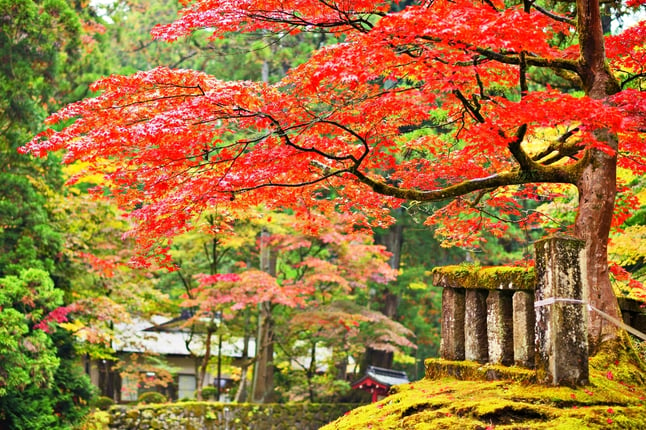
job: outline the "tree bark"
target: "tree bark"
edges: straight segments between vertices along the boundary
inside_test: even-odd
[[[262,403],[271,402],[273,397],[273,353],[274,349],[273,338],[273,330],[272,307],[267,301],[260,304],[258,335],[256,342],[256,359],[253,378],[252,389],[252,402],[257,403]]]
[[[240,367],[241,375],[239,386],[234,399],[235,403],[243,402],[247,400],[247,377],[248,369],[252,362],[249,356],[249,345],[251,336],[248,330],[251,315],[248,309],[245,312],[244,332],[243,345],[243,350],[241,356],[241,363]]]
[[[401,258],[401,252],[403,240],[403,233],[404,227],[402,221],[398,221],[389,228],[385,234],[375,235],[375,242],[386,247],[387,251],[391,253],[388,263],[391,268],[398,270],[400,266]],[[397,309],[399,302],[399,295],[394,293],[387,289],[384,299],[382,313],[383,313],[390,318],[394,318],[397,313]]]
[[[621,316],[615,294],[609,279],[607,246],[609,233],[614,210],[614,203],[616,192],[616,156],[610,156],[598,150],[592,150],[588,155],[591,159],[585,168],[577,185],[579,196],[579,208],[575,224],[575,234],[586,242],[586,268],[587,292],[585,296],[592,307],[600,310],[621,321]],[[590,319],[588,328],[590,355],[594,355],[601,343],[613,338],[617,335],[619,328],[602,318],[600,314],[594,311],[589,313]]]
[[[599,130],[596,137],[607,144],[616,153],[610,154],[598,149],[589,149],[585,156],[587,161],[576,184],[579,195],[579,207],[575,224],[575,234],[586,242],[586,257],[587,299],[592,306],[621,321],[621,316],[616,298],[609,279],[607,245],[613,215],[616,192],[617,137],[606,130]],[[579,71],[586,94],[593,99],[604,100],[620,90],[619,84],[608,67],[606,60],[599,0],[577,0],[577,12],[580,47],[580,60]],[[589,340],[590,356],[597,352],[601,343],[617,336],[619,328],[602,318],[599,313],[592,311],[590,315],[589,330]]]
[[[389,264],[391,268],[398,270],[400,266],[404,227],[402,222],[399,220],[384,233],[375,235],[375,243],[385,246],[390,253]],[[394,354],[390,351],[379,350],[367,347],[362,368],[363,372],[371,365],[386,368],[391,368],[393,364]],[[381,300],[382,305],[381,312],[389,318],[395,319],[400,298],[398,294],[394,293],[387,288]]]
[[[252,402],[260,403],[271,402],[273,398],[273,357],[274,347],[273,332],[274,324],[272,316],[273,305],[269,302],[264,302],[259,305],[258,324],[258,334],[256,340],[256,357],[252,385]],[[270,234],[266,231],[262,231],[260,239],[260,269],[276,277],[276,269],[277,257],[276,252],[271,249],[268,243]]]
[[[203,357],[201,357],[200,363],[198,369],[198,373],[196,395],[196,400],[201,401],[203,400],[202,393],[206,376],[206,373],[211,354],[211,342],[213,331],[209,328],[207,331],[205,338],[205,352]]]

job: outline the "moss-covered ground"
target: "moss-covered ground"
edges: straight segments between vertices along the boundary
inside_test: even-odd
[[[464,370],[457,372],[448,372],[451,376],[439,374],[438,369],[451,368],[451,363],[433,360],[433,373],[419,381],[395,387],[392,394],[379,402],[352,410],[344,416],[322,428],[326,430],[375,429],[500,429],[646,429],[646,371],[641,361],[631,350],[618,343],[605,346],[604,350],[590,360],[590,384],[582,387],[551,387],[534,384],[526,369],[499,371],[484,367],[476,371]],[[492,376],[504,379],[486,380]],[[483,367],[475,364],[471,367]]]

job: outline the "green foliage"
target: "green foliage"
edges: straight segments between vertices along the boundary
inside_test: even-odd
[[[62,293],[54,288],[53,283],[46,272],[34,269],[22,271],[20,277],[10,276],[0,279],[0,354],[3,358],[0,364],[0,396],[5,396],[9,393],[21,390],[30,385],[43,388],[49,384],[59,363],[52,341],[43,330],[34,329],[34,325],[43,317],[45,312],[52,310],[62,302]]]
[[[212,386],[209,386],[202,388],[202,396],[204,400],[215,400],[217,395],[217,388]]]
[[[56,93],[56,86],[60,65],[78,56],[81,25],[79,18],[67,2],[62,0],[1,0],[0,5],[0,14],[3,18],[0,22],[0,56],[4,59],[0,64],[0,117],[0,126],[3,130],[10,129],[6,137],[22,140],[25,132],[35,131],[46,112],[45,107]]]
[[[62,0],[0,0],[0,93],[0,177],[0,276],[18,275],[23,268],[37,268],[48,271],[58,286],[68,282],[64,273],[65,261],[61,260],[62,235],[56,224],[55,209],[50,203],[51,197],[60,192],[63,181],[58,157],[53,156],[43,159],[33,159],[17,152],[17,148],[43,128],[42,120],[63,103],[74,100],[71,89],[88,88],[82,72],[92,42],[83,38],[82,21],[90,20],[82,3]]]
[[[145,392],[138,397],[137,404],[150,404],[165,403],[169,400],[162,394],[158,392]]]
[[[82,22],[87,19],[81,3],[62,0],[0,0],[0,144],[0,277],[0,428],[20,430],[70,429],[80,421],[87,409],[87,402],[93,394],[93,388],[80,367],[70,333],[41,324],[48,314],[63,304],[63,291],[59,288],[71,284],[66,274],[67,264],[62,253],[64,239],[52,200],[60,192],[63,181],[58,156],[35,160],[18,153],[17,148],[42,128],[42,119],[61,104],[72,99],[71,92],[84,86],[80,84],[83,53],[82,32]]]
[[[0,175],[0,239],[0,276],[7,275],[17,275],[24,268],[37,268],[49,272],[54,272],[55,259],[62,243],[61,234],[52,228],[46,206],[46,198],[38,192],[28,177],[16,174],[6,173]]]
[[[104,411],[109,409],[115,403],[113,399],[109,397],[104,396],[100,396],[95,398],[94,398],[91,403],[92,406],[99,409]]]
[[[56,347],[56,354],[61,363],[54,373],[54,379],[47,393],[48,398],[54,403],[55,414],[61,427],[68,425],[73,427],[83,420],[89,409],[90,400],[96,395],[96,389],[79,364],[79,359],[74,342],[73,336],[65,330],[57,329],[51,336]]]
[[[109,412],[105,411],[98,410],[91,413],[86,416],[81,424],[79,425],[78,430],[109,430],[110,416]]]
[[[50,334],[36,327],[48,312],[62,304],[62,291],[55,288],[53,282],[45,271],[34,269],[21,271],[20,277],[8,276],[0,279],[0,369],[0,428],[9,428],[17,430],[34,430],[50,428],[69,428],[81,420],[87,410],[87,402],[93,394],[93,389],[87,377],[79,367],[70,334],[60,329]]]

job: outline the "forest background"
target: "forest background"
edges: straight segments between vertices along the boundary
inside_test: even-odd
[[[86,177],[69,187],[62,184],[84,168],[78,164],[62,167],[56,154],[41,160],[18,154],[17,149],[43,128],[42,120],[63,105],[90,96],[89,85],[97,79],[113,73],[126,74],[159,66],[200,70],[225,80],[236,79],[275,82],[319,47],[337,42],[331,34],[305,34],[289,40],[260,32],[211,41],[205,31],[171,44],[151,40],[149,33],[155,24],[173,21],[178,7],[174,0],[127,0],[92,5],[84,1],[0,1],[2,20],[2,62],[0,202],[0,349],[4,358],[0,366],[0,424],[18,429],[72,426],[81,418],[94,392],[78,364],[79,356],[115,360],[111,346],[114,322],[163,314],[173,317],[189,309],[187,326],[207,336],[250,338],[264,325],[274,342],[266,342],[247,369],[224,368],[227,373],[239,375],[236,399],[339,401],[350,395],[345,373],[349,370],[359,375],[369,363],[406,370],[413,379],[423,376],[422,359],[438,354],[440,295],[430,284],[430,270],[435,266],[457,263],[532,265],[531,241],[571,223],[575,196],[567,191],[552,203],[528,202],[503,236],[494,231],[467,242],[456,242],[443,225],[431,228],[420,222],[440,206],[420,203],[393,212],[397,224],[370,235],[364,232],[349,235],[342,214],[332,222],[316,222],[317,214],[308,214],[306,227],[301,213],[256,211],[237,213],[212,211],[199,218],[200,228],[175,240],[166,259],[147,267],[133,252],[132,239],[125,234],[130,224],[114,206],[92,199],[87,191],[101,183],[100,177]],[[613,233],[611,253],[619,287],[626,287],[624,269],[643,280],[645,212],[640,208],[644,201],[643,178],[627,175],[622,179],[634,210]],[[325,374],[315,374],[313,361],[297,370],[288,364],[324,345],[334,351]],[[542,226],[517,221],[533,212],[548,215],[552,222]],[[259,388],[253,368],[272,373],[274,381]],[[623,11],[608,4],[608,19],[620,20]],[[260,362],[260,357],[276,354],[272,365]],[[155,366],[155,357],[144,357],[151,369]],[[361,366],[348,370],[349,357]],[[170,369],[157,368],[159,375]],[[406,7],[406,1],[392,7]]]

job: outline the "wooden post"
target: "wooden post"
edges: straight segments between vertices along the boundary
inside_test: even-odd
[[[587,327],[588,313],[586,305],[585,273],[581,266],[585,259],[585,242],[577,239],[565,237],[551,237],[535,243],[537,282],[535,297],[536,325],[536,366],[538,380],[546,384],[575,386],[587,384],[589,379]]]

